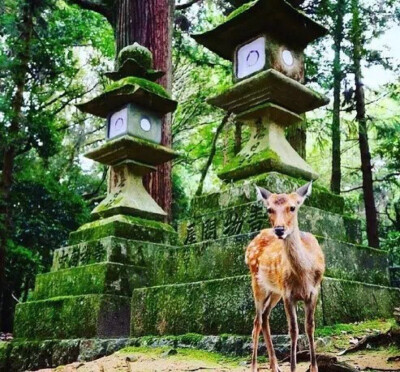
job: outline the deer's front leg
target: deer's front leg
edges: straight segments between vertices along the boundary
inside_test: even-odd
[[[251,369],[252,372],[257,372],[257,357],[258,347],[259,337],[262,325],[262,312],[261,312],[257,310],[256,313],[254,321],[252,336],[253,346]]]
[[[311,294],[309,298],[305,302],[305,318],[306,324],[305,326],[307,335],[309,342],[310,356],[311,364],[310,368],[310,372],[318,372],[318,368],[316,358],[315,345],[314,340],[315,320],[315,311],[317,299],[316,295]]]
[[[298,329],[296,307],[295,301],[290,297],[285,297],[284,302],[285,310],[288,322],[289,331],[291,339],[291,372],[296,372],[297,356],[297,351]]]
[[[278,363],[275,352],[271,337],[269,319],[271,311],[276,305],[280,301],[281,296],[276,294],[271,294],[270,299],[266,302],[263,315],[262,330],[266,345],[271,369],[272,372],[280,372],[278,365]]]

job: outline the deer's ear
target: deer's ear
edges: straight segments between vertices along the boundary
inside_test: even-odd
[[[261,201],[266,201],[272,193],[267,190],[264,188],[256,186],[257,198],[258,201],[263,200]]]
[[[312,181],[302,186],[296,190],[296,192],[303,200],[307,197],[311,195],[312,189]]]

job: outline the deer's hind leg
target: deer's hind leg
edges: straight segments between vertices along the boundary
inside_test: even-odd
[[[318,368],[317,364],[314,339],[315,321],[315,310],[317,302],[317,297],[315,294],[311,294],[308,299],[305,300],[305,325],[307,336],[309,341],[310,357],[311,364],[310,368],[310,372],[318,372]]]
[[[297,356],[297,343],[299,330],[298,332],[297,316],[296,309],[296,304],[292,297],[288,297],[284,297],[285,310],[288,322],[289,332],[291,340],[291,353],[290,358],[291,368],[291,372],[296,372]]]
[[[262,318],[262,330],[268,353],[268,355],[272,372],[278,372],[280,371],[274,348],[272,341],[269,320],[270,314],[273,308],[274,308],[281,298],[281,296],[275,293],[271,293],[264,306],[264,310]]]

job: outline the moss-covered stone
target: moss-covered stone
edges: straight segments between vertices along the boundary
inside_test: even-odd
[[[153,170],[150,166],[155,166],[171,160],[177,157],[179,154],[170,148],[157,144],[151,141],[128,135],[121,136],[107,142],[101,146],[85,154],[86,157],[107,165],[115,165],[124,160],[130,160],[142,163],[142,167],[145,166]],[[148,172],[140,172],[145,174]]]
[[[275,172],[269,172],[244,180],[238,181],[233,185],[226,185],[221,191],[194,198],[191,205],[191,213],[195,216],[221,209],[248,203],[256,200],[255,185],[261,186],[275,193],[291,193],[304,184],[304,180]],[[313,183],[313,190],[311,196],[306,199],[305,205],[314,207],[334,213],[342,214],[344,209],[344,201],[343,197],[332,193],[317,182]]]
[[[206,101],[211,104],[227,111],[239,114],[256,106],[269,102],[282,107],[296,114],[301,114],[327,104],[329,101],[326,97],[277,71],[273,69],[268,69],[241,81],[218,95],[210,98]]]
[[[133,289],[144,285],[143,279],[144,277],[143,272],[144,268],[116,263],[99,263],[42,274],[39,274],[36,278],[35,288],[32,294],[31,300],[40,300],[54,297],[65,296],[91,294],[110,294],[122,296],[130,296]]]
[[[132,305],[131,335],[136,336],[148,334],[179,334],[189,332],[208,334],[234,333],[247,335],[251,332],[254,315],[254,306],[249,276],[236,276],[236,277],[185,284],[154,287],[133,290]],[[333,324],[344,319],[349,322],[378,317],[391,317],[394,305],[400,301],[400,290],[391,288],[355,282],[325,278],[323,282],[316,318],[317,326]],[[286,319],[281,303],[272,311],[271,322],[273,333],[282,333],[286,331]],[[299,320],[303,320],[303,315],[299,314]]]
[[[71,233],[69,239],[69,244],[73,245],[80,243],[112,236],[130,239],[171,244],[175,243],[177,238],[176,233],[170,225],[161,222],[123,215],[118,215],[111,217],[91,222],[90,222],[82,226],[76,231]]]
[[[287,1],[275,0],[258,0],[246,4],[227,17],[226,21],[215,28],[205,33],[192,35],[195,40],[225,59],[233,60],[235,48],[246,40],[250,40],[256,36],[263,34],[267,34],[289,45],[303,48],[310,42],[326,34],[327,30],[323,27],[310,19],[305,14],[294,8]]]
[[[123,106],[129,103],[135,103],[142,106],[147,109],[152,110],[162,115],[174,111],[177,106],[177,102],[169,98],[169,94],[159,85],[149,80],[136,77],[127,77],[115,82],[106,88],[105,92],[90,100],[76,105],[82,111],[97,116],[105,118],[111,113],[119,109]]]
[[[239,276],[230,278],[184,284],[146,288],[134,290],[132,300],[131,336],[179,334],[194,332],[202,334],[215,335],[223,333],[233,333],[245,335],[251,333],[254,316],[254,305],[249,276]],[[271,319],[273,333],[286,333],[286,319],[281,303],[272,314]]]
[[[82,296],[67,296],[38,301],[29,302],[18,304],[16,308],[14,334],[19,339],[39,340],[50,339],[58,339],[104,337],[123,336],[129,334],[129,297],[116,296],[112,295],[84,295]]]
[[[127,59],[134,59],[143,67],[150,70],[153,66],[153,57],[151,51],[147,48],[135,42],[134,43],[123,48],[119,53],[117,59],[119,65],[123,64]]]
[[[149,81],[149,80],[137,77],[129,76],[112,83],[106,87],[105,92],[110,92],[114,90],[124,88],[127,90],[130,85],[134,90],[138,86],[143,89],[154,94],[167,98],[170,98],[170,94],[160,85],[156,83]]]
[[[317,178],[317,175],[311,171],[306,170],[292,166],[281,161],[277,157],[276,153],[269,149],[254,154],[254,155],[247,157],[238,155],[228,164],[219,171],[218,176],[221,179],[228,182],[246,179],[263,173],[276,171],[289,176],[301,178],[305,180],[313,180]]]
[[[200,243],[200,242],[244,233],[257,232],[264,228],[269,228],[269,220],[264,206],[259,202],[253,202],[228,208],[217,210],[213,212],[194,216],[188,220],[180,222],[178,226],[178,230],[181,240],[187,244]],[[361,225],[359,220],[354,219],[307,206],[303,206],[299,211],[299,224],[302,231],[310,232],[319,236],[357,244],[361,243]]]
[[[394,307],[398,306],[400,302],[400,289],[381,286],[351,281],[346,281],[334,279],[324,281],[322,288],[322,298],[324,318],[324,323],[327,325],[338,323],[347,323],[382,317],[387,318],[392,317]]]

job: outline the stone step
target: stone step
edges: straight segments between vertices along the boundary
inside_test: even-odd
[[[38,275],[36,278],[35,288],[31,298],[33,300],[39,300],[62,296],[93,294],[109,294],[121,296],[131,296],[132,290],[147,284],[143,279],[143,269],[138,267],[116,263],[99,263],[85,266],[71,268]]]
[[[265,208],[261,202],[253,202],[219,210],[205,214],[195,216],[186,221],[181,221],[178,226],[178,232],[181,241],[188,245],[205,241],[218,239],[224,237],[260,231],[261,229],[269,227],[269,223],[267,213]],[[357,244],[361,243],[362,239],[361,222],[358,220],[312,207],[304,206],[300,208],[298,217],[300,229],[303,231],[310,232],[316,235],[324,237]]]
[[[54,251],[53,262],[51,271],[55,271],[73,267],[78,267],[91,264],[106,262],[120,263],[128,265],[140,266],[144,266],[143,261],[143,256],[142,249],[147,250],[152,249],[156,251],[161,249],[165,249],[169,247],[173,250],[173,247],[168,245],[110,236],[60,248]]]
[[[255,185],[263,187],[274,193],[291,193],[301,186],[305,184],[306,181],[275,172],[269,172],[251,178],[245,181],[237,182],[224,186],[222,190],[217,192],[193,198],[191,205],[191,212],[193,216],[197,216],[214,211],[240,205],[249,203],[256,200]],[[343,197],[332,193],[317,183],[313,183],[313,190],[311,196],[305,200],[305,205],[315,207],[333,213],[343,214],[344,208],[344,201]]]
[[[100,295],[89,295],[57,297],[45,300],[27,302],[18,304],[16,308],[15,319],[14,336],[19,339],[41,340],[50,339],[59,339],[109,337],[119,337],[128,336],[129,332],[130,312],[130,297],[125,296],[107,295],[102,294]]]
[[[69,240],[69,244],[72,245],[92,240],[113,236],[130,239],[140,240],[161,243],[166,243],[177,244],[177,235],[174,229],[168,224],[156,221],[121,214],[87,223],[82,226],[76,231],[70,233]]]
[[[249,276],[245,275],[228,278],[183,284],[179,284],[137,289],[133,290],[131,314],[131,336],[175,334],[181,334],[192,332],[203,334],[213,334],[230,333],[246,335],[251,334],[254,315],[254,305]],[[367,319],[392,316],[393,309],[400,301],[400,289],[367,284],[360,282],[333,279],[326,277],[323,282],[316,314],[316,322],[318,326],[360,321]],[[287,331],[285,315],[281,301],[271,314],[271,325],[273,333],[283,333]],[[301,312],[299,318],[301,324],[304,317]]]
[[[63,248],[54,254],[53,270],[58,270],[64,268],[68,265],[78,265],[85,264],[88,260],[82,260],[78,257],[92,257],[92,251],[97,250],[99,260],[123,262],[130,265],[131,280],[126,280],[126,275],[121,277],[122,283],[130,283],[134,286],[151,286],[214,279],[248,274],[248,268],[244,262],[244,249],[257,233],[248,233],[185,246],[173,246],[116,238],[108,238]],[[370,283],[385,285],[389,285],[387,252],[383,251],[317,236],[326,256],[327,275],[340,279],[357,280]],[[67,270],[61,270],[61,274],[43,274],[38,277],[37,284],[42,288],[54,288],[50,289],[40,289],[40,295],[44,296],[47,291],[52,293],[61,290],[74,291],[64,283],[73,283],[79,276],[86,284],[87,291],[95,290],[90,278],[91,270],[102,270],[95,265],[90,265],[91,269],[77,270],[75,274],[69,274]],[[83,293],[65,293],[57,292],[57,295],[78,294]],[[102,281],[99,287],[103,288],[106,282]],[[94,293],[98,293],[98,287],[96,282],[96,289]],[[103,268],[102,278],[106,273]],[[122,288],[130,288],[125,284]]]

